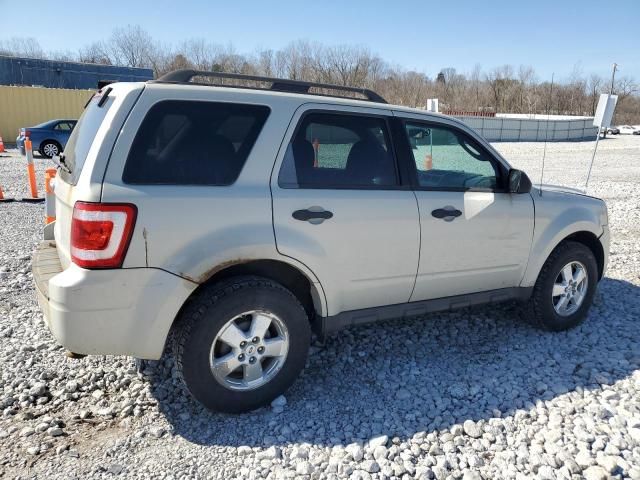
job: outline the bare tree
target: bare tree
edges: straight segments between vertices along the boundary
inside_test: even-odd
[[[3,41],[0,39],[0,54],[22,57],[39,58],[47,58],[47,55],[42,48],[37,40],[32,37],[13,37]]]
[[[144,30],[138,25],[125,27],[115,29],[108,43],[110,49],[110,53],[116,64],[132,67],[149,67],[151,54],[153,49],[153,40],[149,33]]]
[[[614,93],[618,95],[618,102],[621,103],[628,97],[637,93],[640,91],[640,87],[633,78],[626,76],[618,79],[615,84],[614,89]]]
[[[604,80],[599,75],[595,74],[591,74],[589,78],[588,85],[589,96],[590,114],[595,115],[597,104],[602,88],[604,84]]]
[[[109,65],[113,64],[114,59],[110,57],[110,50],[104,42],[95,42],[80,49],[77,56],[78,60],[81,62]]]
[[[491,72],[487,73],[486,78],[487,81],[492,93],[494,108],[496,112],[503,111],[503,107],[506,103],[506,99],[515,81],[513,79],[513,68],[509,65],[502,65],[504,66],[494,68]]]

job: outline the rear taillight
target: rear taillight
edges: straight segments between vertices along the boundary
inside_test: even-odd
[[[76,202],[74,206],[71,229],[71,258],[76,265],[86,268],[117,268],[121,267],[129,245],[135,223],[137,212],[136,206],[131,204],[97,203]]]
[[[24,137],[30,137],[31,135],[31,131],[29,130],[25,130],[24,133]]]

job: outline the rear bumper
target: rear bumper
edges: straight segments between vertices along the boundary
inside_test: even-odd
[[[39,304],[43,312],[46,324],[58,342],[72,352],[83,354],[102,354],[125,355],[148,359],[157,359],[161,356],[169,330],[181,306],[198,285],[162,270],[150,268],[97,270],[85,270],[73,264],[63,271],[54,241],[45,241],[39,245],[33,255],[32,266]]]

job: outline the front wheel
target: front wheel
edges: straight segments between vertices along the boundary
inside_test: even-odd
[[[567,241],[561,244],[554,250],[545,263],[535,285],[533,293],[528,306],[528,311],[536,324],[548,330],[555,331],[562,331],[575,327],[585,319],[592,302],[598,282],[598,268],[594,254],[589,248],[579,242]]]
[[[211,410],[233,413],[248,411],[267,404],[285,391],[294,381],[305,365],[310,342],[310,327],[306,312],[295,296],[281,285],[268,279],[256,277],[241,277],[206,287],[192,299],[183,312],[174,350],[181,377],[188,390],[198,401]]]

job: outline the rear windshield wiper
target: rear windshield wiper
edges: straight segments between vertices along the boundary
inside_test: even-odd
[[[65,157],[64,153],[59,153],[61,154],[53,157],[52,158],[53,162],[62,170],[69,174],[73,174],[70,168],[66,163],[65,161]]]

